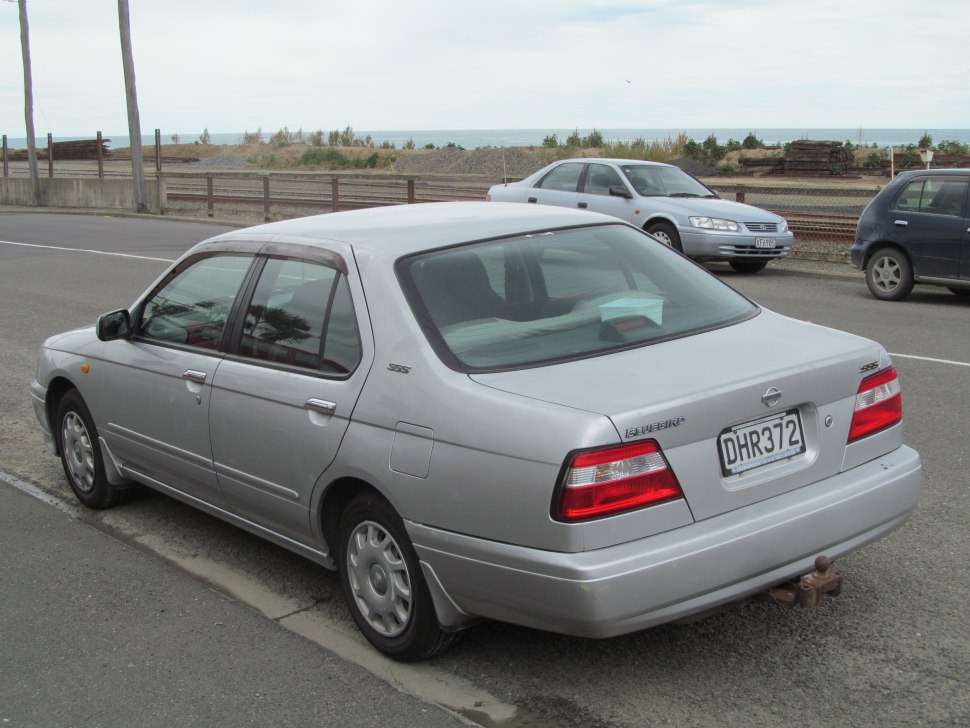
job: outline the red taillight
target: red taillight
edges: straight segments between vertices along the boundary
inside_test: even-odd
[[[583,452],[574,455],[566,467],[559,493],[559,502],[553,514],[560,520],[571,522],[601,517],[660,503],[683,496],[681,489],[658,444],[653,440]]]
[[[485,200],[487,201],[491,201],[491,199],[492,199],[490,194],[486,193]]]
[[[848,438],[849,443],[887,428],[901,421],[902,417],[901,391],[896,371],[893,367],[866,378],[862,381],[855,399],[855,409]]]

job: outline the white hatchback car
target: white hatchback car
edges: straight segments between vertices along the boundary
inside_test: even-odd
[[[492,186],[485,199],[497,201],[533,203],[585,209],[613,216],[634,224],[697,261],[727,261],[737,272],[752,273],[760,271],[772,260],[786,256],[791,250],[793,236],[784,218],[760,208],[719,198],[715,191],[677,167],[663,163],[618,159],[568,159],[551,164],[519,182]]]

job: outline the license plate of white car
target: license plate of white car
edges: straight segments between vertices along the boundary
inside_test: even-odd
[[[718,443],[722,472],[726,476],[735,475],[784,459],[803,453],[806,448],[798,409],[792,409],[785,412],[757,419],[728,428],[721,432],[718,438]]]
[[[755,248],[774,248],[776,245],[775,239],[768,237],[755,237]]]

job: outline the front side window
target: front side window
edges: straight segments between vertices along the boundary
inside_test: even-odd
[[[136,334],[146,339],[173,344],[180,344],[215,350],[219,348],[225,332],[225,326],[239,290],[252,262],[252,255],[228,254],[206,257],[189,264],[146,300]]]
[[[584,186],[584,190],[587,194],[610,195],[610,186],[624,186],[619,174],[613,168],[606,165],[593,163],[589,165]]]
[[[329,373],[342,374],[350,372],[360,359],[359,334],[346,278],[333,268],[311,261],[283,258],[270,258],[262,271],[246,313],[238,354],[245,357]]]
[[[908,182],[896,199],[892,209],[903,212],[918,212],[951,216],[958,216],[962,214],[968,186],[968,178],[964,177],[940,176],[942,177],[919,177]]]
[[[757,314],[757,307],[713,276],[633,228],[616,225],[604,225],[540,233],[438,251],[399,261],[398,274],[412,309],[434,348],[448,365],[463,371],[495,371],[570,360],[641,346],[729,324]]]
[[[577,191],[577,186],[584,164],[582,163],[564,163],[554,168],[537,183],[536,187],[544,189],[572,192]]]

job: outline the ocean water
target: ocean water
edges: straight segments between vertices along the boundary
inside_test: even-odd
[[[730,139],[743,140],[750,132],[767,144],[780,144],[800,140],[850,141],[854,144],[881,147],[915,145],[925,132],[938,144],[946,139],[970,145],[970,129],[886,129],[848,128],[715,128],[602,128],[598,130],[608,142],[627,142],[642,138],[648,142],[675,138],[682,133],[699,142],[713,134],[721,145]],[[437,147],[454,144],[466,149],[489,147],[541,146],[545,137],[555,133],[561,143],[576,130],[582,137],[594,130],[589,128],[563,128],[557,129],[415,130],[355,130],[356,137],[362,138],[369,135],[377,147],[386,141],[401,149],[410,139],[419,148],[432,144]],[[210,133],[212,144],[236,144],[242,142],[243,132]],[[127,134],[103,133],[109,148],[116,149],[131,146]],[[6,141],[11,149],[26,148],[26,138],[10,138]],[[199,133],[179,132],[180,143],[197,142]],[[54,142],[96,138],[96,132],[88,136],[54,136]],[[172,143],[172,133],[163,130],[160,138],[163,145]],[[154,146],[154,134],[143,135],[143,146]],[[46,147],[46,131],[35,138],[38,147]],[[273,132],[263,134],[264,141],[268,141]]]

